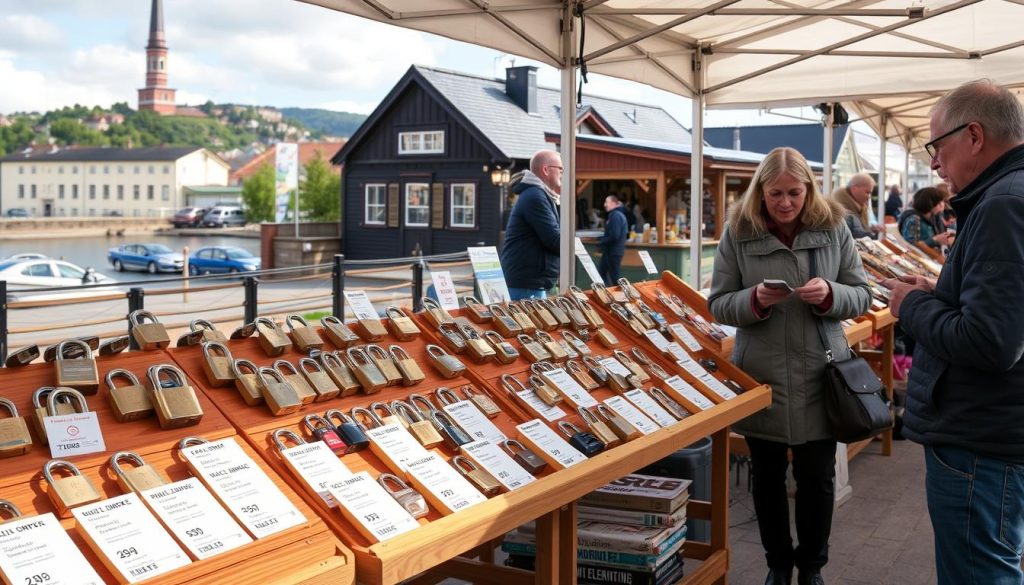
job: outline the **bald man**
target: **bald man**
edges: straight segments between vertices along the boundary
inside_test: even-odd
[[[865,237],[874,238],[876,233],[881,229],[878,225],[870,225],[870,197],[875,185],[874,179],[866,173],[859,173],[852,176],[845,187],[838,188],[832,193],[831,197],[841,204],[847,213],[846,222],[854,238],[861,238]]]

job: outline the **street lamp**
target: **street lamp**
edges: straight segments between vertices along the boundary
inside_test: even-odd
[[[492,184],[496,186],[503,187],[509,183],[510,179],[510,170],[497,167],[490,172]]]

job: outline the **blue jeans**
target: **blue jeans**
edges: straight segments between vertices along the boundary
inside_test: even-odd
[[[925,445],[926,487],[929,511],[935,534],[935,549],[938,585],[1021,585],[1024,581],[1024,574],[1021,569],[1021,554],[1024,547],[1024,467],[955,447]]]
[[[510,288],[508,289],[512,301],[516,301],[527,298],[532,299],[539,299],[546,298],[547,290],[539,290],[523,288]]]

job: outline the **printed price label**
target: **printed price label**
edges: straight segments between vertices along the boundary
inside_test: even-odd
[[[670,333],[676,341],[685,346],[691,351],[697,352],[702,350],[702,347],[698,341],[686,327],[680,323],[674,323],[669,325]]]
[[[561,368],[558,368],[554,370],[541,373],[550,383],[554,385],[567,401],[568,401],[575,407],[589,407],[597,405],[598,401],[591,396],[567,371]]]
[[[658,275],[658,270],[651,257],[649,251],[643,250],[638,252],[639,255],[648,274],[654,275]]]
[[[20,585],[104,585],[103,581],[88,562],[51,512],[42,515],[13,519],[0,525],[0,571],[9,583]]]
[[[501,266],[498,253],[495,246],[473,247],[466,248],[477,280],[477,286],[481,295],[481,300],[484,304],[503,303],[511,300]]]
[[[485,439],[499,443],[506,439],[505,435],[480,410],[471,400],[464,400],[442,407],[467,434],[475,439]]]
[[[193,557],[199,560],[212,557],[252,542],[252,538],[243,529],[213,497],[199,479],[191,477],[184,480],[142,491],[140,495],[150,508],[171,532],[190,552]]]
[[[440,271],[436,272],[430,271],[430,277],[440,304],[446,310],[455,310],[459,308],[456,288],[449,271]]]
[[[365,471],[361,471],[351,476],[332,483],[327,487],[333,498],[337,501],[349,520],[362,528],[361,533],[375,541],[383,541],[416,528],[420,525],[404,508]]]
[[[678,401],[680,397],[686,401],[691,403],[699,409],[704,410],[711,408],[715,405],[706,397],[678,376],[673,376],[666,380],[667,390]]]
[[[645,335],[660,352],[667,353],[669,349],[670,342],[659,331],[652,329],[645,331]]]
[[[350,309],[357,319],[367,319],[380,320],[379,315],[369,299],[367,293],[362,290],[345,290],[344,295]]]
[[[604,400],[605,404],[639,430],[645,435],[651,434],[661,428],[656,422],[647,416],[626,399],[621,396],[616,396]]]
[[[460,474],[435,453],[429,453],[427,456],[409,461],[408,466],[409,480],[422,492],[428,492],[433,496],[431,500],[447,514],[454,513],[485,501],[487,498],[482,494]]]
[[[106,449],[96,412],[87,412],[65,415],[44,417],[43,421],[46,429],[51,454],[52,458],[64,458],[79,455],[102,452]]]
[[[673,341],[674,342],[669,343],[667,347],[668,353],[677,360],[686,360],[691,358],[682,347],[677,342]]]
[[[329,507],[336,507],[337,503],[330,494],[327,488],[329,484],[351,476],[352,472],[345,466],[334,452],[323,441],[316,441],[311,443],[290,447],[280,452],[282,456],[296,475],[311,489],[317,493]]]
[[[676,363],[687,372],[696,378],[707,388],[713,393],[724,400],[735,398],[737,395],[713,376],[698,362],[687,356],[687,359],[681,359]]]
[[[531,390],[516,391],[516,395],[525,403],[526,403],[535,414],[549,421],[555,421],[566,416],[566,414],[560,407],[547,405]]]
[[[510,491],[536,481],[536,478],[521,466],[498,445],[488,440],[482,439],[463,446],[461,452],[493,476]]]
[[[167,533],[134,492],[73,509],[74,518],[98,553],[106,558],[113,569],[128,583],[136,583],[187,565],[191,563],[189,557]]]
[[[407,460],[419,458],[429,453],[416,439],[410,432],[399,424],[390,424],[379,427],[365,430],[367,435],[371,442],[371,450],[388,465],[393,472],[400,475],[405,475]]]
[[[665,427],[678,422],[676,418],[673,416],[644,391],[639,389],[633,389],[623,394],[629,401],[659,425]]]
[[[536,419],[516,426],[520,439],[527,447],[536,452],[550,464],[559,469],[564,469],[583,462],[588,458],[574,448],[564,439],[541,421]]]
[[[580,261],[588,275],[593,282],[602,283],[604,282],[597,268],[588,252],[586,250],[580,238],[576,236],[575,241],[575,254]]]
[[[610,356],[601,359],[599,363],[611,372],[627,377],[633,375],[631,371],[615,358]]]

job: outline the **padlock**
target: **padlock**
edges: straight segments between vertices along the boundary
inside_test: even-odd
[[[245,339],[253,336],[256,332],[256,325],[255,321],[250,323],[245,323],[234,330],[230,336],[230,339],[235,340]]]
[[[353,372],[365,394],[372,394],[378,392],[388,384],[388,380],[367,354],[362,347],[351,347],[346,350],[347,357]]]
[[[18,507],[13,502],[4,499],[0,499],[0,524],[22,517],[22,513]]]
[[[586,300],[587,298],[586,293],[579,287],[575,285],[571,285],[568,290],[565,294],[566,296],[575,300]]]
[[[523,302],[533,311],[529,314],[539,329],[546,331],[551,331],[555,330],[559,327],[560,323],[550,311],[545,303],[540,299]]]
[[[364,431],[381,427],[384,425],[383,420],[374,412],[370,409],[362,407],[352,407],[349,411],[348,415],[351,420]]]
[[[513,439],[506,439],[500,443],[501,448],[512,457],[514,461],[525,469],[532,475],[536,476],[545,470],[548,464],[545,460],[529,449],[517,440]]]
[[[441,386],[434,391],[434,395],[437,401],[443,406],[448,406],[462,401],[454,391],[447,387]]]
[[[430,297],[422,297],[421,302],[424,314],[427,319],[435,328],[439,328],[442,324],[454,322],[453,316],[439,304],[438,301]]]
[[[656,363],[651,363],[647,368],[648,372],[655,378],[659,379],[663,382],[673,376],[669,373],[663,368],[663,367]]]
[[[47,409],[47,396],[58,388],[52,387],[40,387],[33,393],[32,398],[34,415],[31,420],[37,436],[40,440],[40,444],[47,445],[48,441],[44,423],[44,418],[49,415]],[[75,410],[69,395],[63,395],[56,406],[60,415],[73,414]]]
[[[604,326],[604,321],[599,314],[590,304],[588,300],[585,298],[583,299],[577,299],[577,303],[589,325],[588,329],[596,329]]]
[[[429,514],[429,507],[426,500],[419,492],[412,488],[396,475],[388,473],[382,473],[377,480],[380,486],[392,496],[398,504],[410,514],[414,518],[420,518]]]
[[[82,347],[75,345],[70,345],[65,350],[64,357],[73,359],[85,356],[85,352]],[[84,343],[92,350],[95,351],[99,348],[99,336],[81,336],[73,338]],[[57,350],[60,344],[59,343],[46,348],[43,355],[44,362],[51,363],[55,361],[57,356]]]
[[[155,468],[145,462],[141,456],[131,451],[121,451],[112,455],[109,461],[111,467],[115,473],[117,483],[125,493],[139,492],[167,484],[168,480]],[[132,464],[127,468],[122,465],[123,461]]]
[[[255,319],[258,341],[260,346],[268,357],[275,357],[284,353],[292,344],[289,338],[279,326],[273,320],[263,317]]]
[[[210,442],[208,440],[201,437],[193,436],[183,437],[178,443],[176,447],[180,450],[184,449],[188,447],[200,445],[205,444]]]
[[[310,327],[303,316],[292,314],[285,317],[285,324],[288,329],[288,334],[296,350],[302,353],[307,353],[313,350],[321,350],[323,345],[323,340],[314,328]]]
[[[430,415],[430,419],[434,424],[438,430],[443,440],[446,447],[455,452],[459,451],[461,447],[475,440],[458,425],[447,412],[439,410],[434,410]]]
[[[239,359],[232,362],[232,372],[235,377],[234,381],[234,385],[246,404],[249,406],[255,406],[263,403],[264,400],[261,385],[259,378],[259,368],[256,364],[249,360],[243,359]]]
[[[34,344],[19,349],[10,354],[5,361],[5,367],[10,368],[16,368],[26,366],[36,359],[40,357],[40,349],[38,345]]]
[[[598,282],[592,282],[591,289],[597,302],[603,307],[608,308],[613,302],[612,297],[606,286],[602,283]]]
[[[605,447],[604,443],[592,433],[578,429],[575,425],[567,421],[558,421],[557,426],[558,430],[565,436],[571,446],[589,458],[603,451]]]
[[[426,420],[430,420],[430,415],[434,412],[438,410],[436,406],[425,395],[417,393],[408,394],[406,401],[418,411]]]
[[[445,323],[438,327],[438,331],[442,342],[449,351],[456,354],[461,354],[465,352],[467,348],[467,344],[458,325],[454,321],[450,323]]]
[[[167,364],[150,366],[147,377],[149,381],[150,399],[154,406],[161,428],[166,429],[177,428],[199,424],[203,416],[203,412],[195,393],[188,383],[185,374],[177,367]],[[160,378],[165,373],[169,376],[165,381]]]
[[[475,297],[470,296],[466,296],[462,298],[466,308],[466,313],[474,322],[482,324],[490,323],[493,319],[493,315],[488,307],[478,301]]]
[[[539,376],[546,372],[551,372],[557,370],[558,366],[550,362],[537,362],[530,365],[530,371],[534,374]]]
[[[259,371],[259,378],[265,403],[272,414],[278,416],[290,414],[298,411],[303,404],[299,396],[293,387],[285,381],[284,377],[275,369],[268,367],[261,367]]]
[[[289,441],[295,444],[295,446],[299,446],[307,444],[307,442],[293,430],[284,428],[274,430],[271,434],[270,438],[279,452],[282,452],[289,448],[285,441]]]
[[[204,342],[202,334],[202,331],[189,331],[179,336],[175,346],[181,348],[195,346]]]
[[[623,292],[629,300],[638,300],[641,298],[639,292],[626,277],[620,277],[617,282]]]
[[[646,330],[659,328],[659,327],[655,320],[648,316],[635,302],[627,302],[622,305],[629,315],[641,324]]]
[[[568,331],[562,331],[561,333],[563,340],[567,342],[580,356],[588,355],[592,355],[592,351],[587,344],[574,334]],[[574,359],[570,355],[570,359]]]
[[[532,388],[526,385],[513,375],[505,374],[500,377],[500,386],[508,396],[509,400],[516,404],[527,412],[535,417],[542,417],[543,415],[532,403],[523,398],[520,394],[524,392],[533,392]]]
[[[508,304],[508,315],[515,319],[522,330],[524,334],[532,334],[537,330],[537,326],[519,304],[513,302]]]
[[[652,387],[647,391],[653,400],[661,406],[676,418],[681,420],[690,416],[690,412],[687,410],[678,402],[666,393],[662,388],[656,387]]]
[[[338,352],[322,352],[316,355],[316,358],[320,360],[320,364],[334,383],[339,389],[339,395],[343,398],[357,393],[361,387],[359,382],[346,362]]]
[[[512,338],[524,332],[516,319],[509,315],[501,305],[497,304],[490,304],[489,308],[493,316],[492,322],[496,331],[505,338]]]
[[[426,345],[426,351],[432,365],[439,374],[446,379],[452,379],[462,374],[466,368],[464,364],[456,357],[447,353],[442,347],[431,344]]]
[[[93,395],[98,391],[99,383],[97,364],[88,345],[78,339],[70,339],[61,342],[58,346],[55,364],[55,379],[58,386],[72,387],[87,395]],[[65,349],[69,346],[75,346],[81,349],[83,357],[75,359],[69,359],[65,357]]]
[[[623,417],[604,404],[599,404],[595,408],[599,416],[620,439],[625,442],[641,437],[644,434]]]
[[[667,320],[664,315],[657,311],[642,300],[638,300],[636,303],[637,307],[653,322],[658,329],[665,330],[667,326]]]
[[[537,342],[541,344],[555,362],[562,362],[568,359],[569,356],[565,349],[546,331],[538,331],[535,337]]]
[[[318,396],[305,377],[294,365],[286,360],[280,359],[273,362],[273,367],[293,389],[303,405],[309,404],[315,401]]]
[[[477,363],[483,363],[491,359],[496,357],[496,352],[492,346],[483,338],[475,328],[466,326],[462,326],[461,330],[467,346],[467,352],[471,359]]]
[[[323,442],[334,452],[343,455],[348,452],[348,445],[342,441],[333,425],[318,414],[309,414],[304,417],[303,422],[303,426],[307,429],[314,440]]]
[[[512,344],[506,341],[495,331],[489,330],[484,332],[484,337],[491,345],[495,352],[495,358],[498,363],[503,364],[509,364],[515,362],[519,357],[519,352]]]
[[[614,289],[608,289],[608,292],[611,297],[613,303],[618,303],[620,304],[628,302],[628,298],[624,292],[620,288]]]
[[[618,437],[606,423],[585,407],[579,406],[577,411],[583,421],[587,426],[590,432],[600,440],[604,444],[606,448],[612,448],[622,443],[622,439]]]
[[[208,342],[214,342],[223,344],[227,344],[227,339],[224,334],[217,329],[211,321],[204,319],[193,319],[189,324],[189,328],[191,332],[200,332],[203,341]]]
[[[389,306],[385,308],[385,315],[388,319],[388,327],[392,335],[400,341],[409,341],[415,339],[420,335],[421,331],[411,319],[400,308],[393,306]]]
[[[653,364],[651,359],[640,347],[633,347],[630,352],[633,360],[643,368],[650,368]]]
[[[0,419],[0,458],[14,457],[25,453],[32,447],[32,441],[26,421],[19,414],[14,402],[5,398],[0,398],[0,410],[6,410],[10,416]]]
[[[619,344],[619,340],[611,332],[608,328],[602,328],[594,331],[594,337],[605,347],[610,349]]]
[[[396,416],[388,404],[384,402],[375,402],[369,405],[370,411],[374,413],[381,421],[383,425],[397,424],[407,429],[408,424],[403,418]]]
[[[683,318],[681,307],[677,306],[674,300],[666,294],[659,288],[655,290],[655,297],[664,307],[668,309],[679,318]]]
[[[623,307],[617,304],[613,304],[610,308],[611,312],[623,323],[639,337],[643,337],[647,329]]]
[[[476,463],[461,455],[455,455],[451,461],[451,465],[477,489],[485,496],[491,496],[502,492],[503,486],[492,474],[480,467]]]
[[[331,378],[318,362],[311,358],[308,357],[299,359],[298,366],[301,373],[305,378],[308,384],[316,394],[313,402],[319,402],[331,399],[339,395],[340,390]]]
[[[574,299],[566,297],[560,297],[557,302],[558,306],[566,313],[569,319],[571,327],[578,330],[582,329],[585,330],[591,326],[584,314]]]
[[[131,338],[126,335],[113,338],[101,344],[98,349],[98,356],[103,357],[119,354],[129,348]]]
[[[77,390],[65,387],[57,387],[45,393],[46,400],[45,413],[42,417],[38,417],[39,432],[42,444],[48,444],[44,419],[47,417],[89,412],[88,405],[84,396]]]
[[[391,403],[391,408],[395,415],[400,417],[406,421],[408,430],[424,448],[432,448],[442,443],[443,439],[431,422],[423,418],[418,409],[400,400],[396,400]]]
[[[613,351],[613,355],[642,383],[650,380],[650,375],[626,353],[618,349]]]
[[[563,401],[563,396],[558,390],[549,385],[547,381],[538,375],[532,375],[527,378],[531,385],[533,391],[543,402],[549,406],[555,406]]]
[[[389,346],[389,353],[397,369],[401,376],[403,386],[413,386],[425,380],[425,375],[416,361],[400,346],[396,345]]]
[[[536,301],[542,304],[557,322],[556,328],[572,326],[572,322],[567,313],[551,298],[547,298]]]
[[[599,384],[595,381],[584,367],[574,360],[570,360],[565,365],[567,371],[576,382],[587,391],[591,392],[599,388]]]
[[[516,337],[522,349],[521,354],[525,355],[530,362],[536,362],[551,359],[551,355],[546,348],[528,335],[521,334]]]
[[[470,385],[465,385],[460,388],[464,396],[475,404],[480,411],[489,418],[493,418],[502,412],[500,408],[491,397],[486,394],[478,392]]]
[[[335,316],[326,316],[321,318],[321,324],[328,339],[336,348],[344,349],[360,341],[359,336],[354,333],[345,323]]]
[[[211,386],[218,387],[229,386],[235,384],[235,375],[232,366],[234,362],[233,356],[226,345],[219,342],[204,342],[201,347],[203,355],[202,367]]]
[[[154,408],[146,390],[135,374],[125,369],[113,369],[108,371],[106,379],[108,403],[115,418],[119,422],[129,422],[152,416],[154,412]],[[116,386],[114,380],[119,377],[127,379],[130,384],[120,387]]]
[[[54,514],[60,518],[70,518],[72,508],[99,501],[102,497],[87,477],[83,475],[76,465],[67,461],[56,459],[50,459],[43,467],[43,476],[49,487],[47,491],[48,496],[54,508]],[[64,470],[68,475],[64,477],[54,478],[53,471]]]
[[[397,366],[390,353],[379,346],[374,344],[368,344],[365,349],[367,354],[384,377],[386,381],[386,386],[392,386],[402,384],[404,380],[401,372]]]
[[[368,342],[374,342],[382,340],[387,337],[387,330],[376,314],[370,315],[359,315],[355,323],[354,328],[357,334],[364,340]]]
[[[635,381],[635,376],[629,374],[628,376],[612,371],[608,368],[608,380],[607,385],[610,389],[618,394],[621,394],[634,388],[634,384],[631,383],[631,379]]]
[[[341,411],[337,409],[330,409],[325,413],[324,418],[334,427],[336,435],[346,444],[347,448],[346,454],[361,451],[369,447],[370,441],[362,427]]]
[[[610,372],[594,358],[589,356],[584,356],[582,360],[592,378],[597,382],[599,386],[603,386],[608,385],[610,378]]]
[[[155,316],[152,312],[143,310],[131,311],[128,318],[131,326],[130,333],[141,349],[146,351],[168,347],[171,342],[166,328]],[[150,322],[146,322],[147,318]]]

